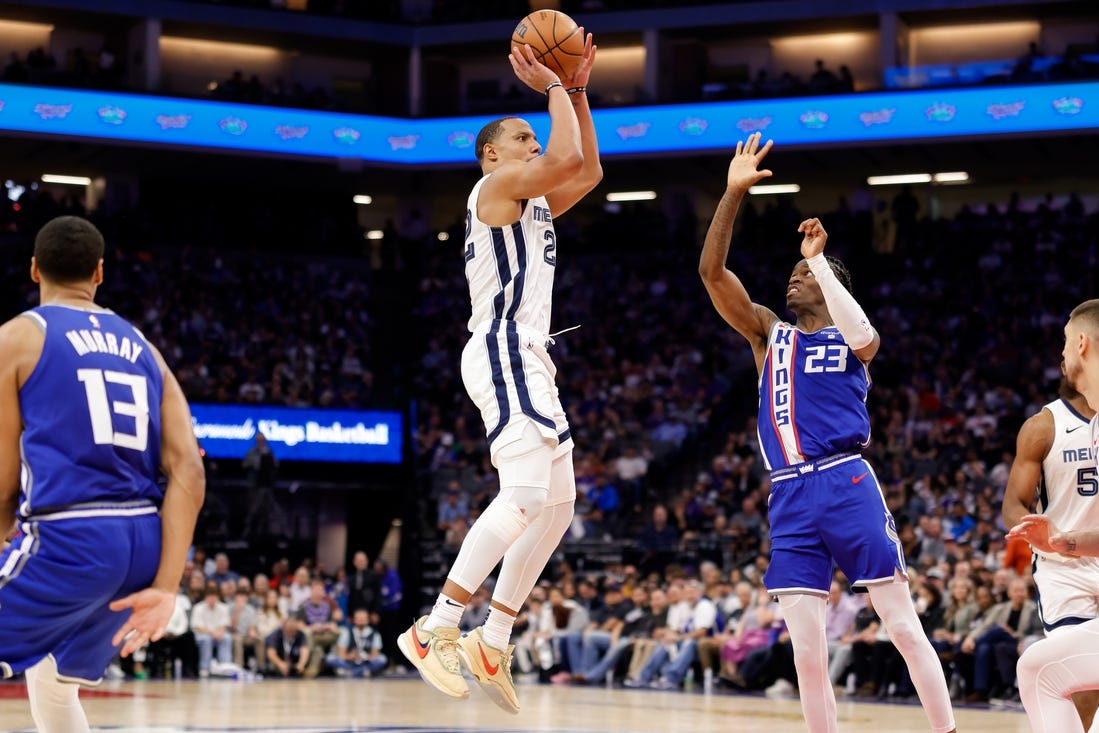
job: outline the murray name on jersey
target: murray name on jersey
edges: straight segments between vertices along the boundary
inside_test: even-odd
[[[93,330],[89,329],[78,329],[70,330],[65,333],[66,337],[73,348],[79,356],[84,356],[90,353],[102,353],[121,357],[133,364],[137,363],[138,358],[145,348],[124,335],[120,340],[113,332],[103,332],[98,328]]]

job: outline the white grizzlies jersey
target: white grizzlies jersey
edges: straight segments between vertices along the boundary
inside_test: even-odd
[[[470,290],[472,311],[468,326],[472,333],[479,324],[495,320],[515,321],[545,335],[549,332],[554,274],[556,263],[556,243],[550,210],[544,197],[536,197],[526,201],[519,219],[508,226],[490,226],[477,218],[478,195],[489,173],[473,187],[467,205],[465,241],[465,271]]]
[[[1043,461],[1037,510],[1050,518],[1063,531],[1099,526],[1099,478],[1091,428],[1088,420],[1064,400],[1058,399],[1043,406],[1052,414],[1054,421],[1054,435],[1049,451]],[[1052,560],[1065,561],[1064,556],[1047,554],[1035,549],[1035,553]]]

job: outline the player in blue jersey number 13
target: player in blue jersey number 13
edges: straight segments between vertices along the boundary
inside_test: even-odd
[[[0,554],[0,678],[25,673],[33,718],[40,733],[84,733],[90,728],[78,698],[78,684],[96,685],[121,644],[124,656],[161,637],[171,617],[204,490],[204,471],[184,394],[158,351],[127,320],[95,303],[95,291],[103,279],[104,238],[89,221],[65,215],[48,222],[36,237],[30,277],[39,284],[40,305],[0,325],[0,508],[0,540],[20,531]]]
[[[795,266],[787,284],[787,308],[796,318],[790,325],[769,309],[752,302],[741,280],[726,267],[734,219],[747,189],[772,173],[758,168],[773,142],[761,146],[759,132],[738,144],[728,172],[727,187],[711,223],[700,260],[699,273],[717,311],[752,347],[759,375],[759,441],[773,482],[769,500],[772,558],[764,580],[769,593],[778,597],[792,640],[801,701],[808,729],[813,733],[835,733],[838,727],[834,692],[828,674],[825,610],[835,563],[855,586],[867,589],[895,647],[902,653],[933,730],[938,733],[956,730],[942,667],[921,626],[909,593],[905,564],[893,521],[871,466],[860,454],[869,442],[870,426],[865,400],[870,385],[868,366],[880,347],[880,338],[850,291],[850,276],[840,261],[824,255],[827,235],[820,221],[810,217],[799,226],[802,259]]]

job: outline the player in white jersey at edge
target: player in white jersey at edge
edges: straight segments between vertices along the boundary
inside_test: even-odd
[[[880,338],[850,291],[849,276],[837,259],[824,257],[827,235],[819,220],[812,218],[800,223],[802,260],[793,268],[786,291],[786,307],[797,317],[793,326],[766,307],[753,303],[740,279],[726,267],[735,214],[749,187],[772,174],[758,168],[773,142],[761,146],[759,132],[738,143],[727,173],[727,187],[710,224],[699,265],[700,275],[718,313],[751,344],[759,375],[759,440],[773,483],[768,501],[773,555],[764,579],[767,591],[778,598],[791,638],[804,717],[810,733],[837,733],[837,706],[829,673],[824,614],[835,563],[855,586],[867,589],[892,641],[905,660],[934,733],[953,732],[955,724],[941,665],[921,626],[908,590],[907,573],[895,527],[870,464],[860,455],[870,439],[870,423],[865,401],[869,385],[868,365],[879,349]]]
[[[1099,480],[1094,457],[1091,453],[1089,423],[1095,414],[1083,397],[1062,378],[1058,397],[1025,421],[1018,434],[1016,452],[1008,479],[1002,510],[1004,525],[1010,529],[1030,513],[1037,499],[1037,511],[1064,531],[1099,527]],[[1033,577],[1036,585],[1039,614],[1048,636],[1099,617],[1099,558],[1072,558],[1036,549],[1033,562]],[[1073,699],[1085,730],[1090,729],[1099,701],[1099,690],[1075,692]]]
[[[95,293],[103,278],[104,238],[89,220],[64,215],[48,222],[36,236],[30,275],[39,285],[40,305],[0,325],[0,499],[0,539],[10,537],[16,524],[20,533],[0,555],[0,678],[25,673],[32,716],[40,733],[86,733],[90,728],[78,697],[78,684],[97,684],[121,644],[124,656],[161,637],[174,611],[186,557],[205,488],[204,471],[186,399],[159,352],[127,320],[95,303]]]
[[[583,58],[570,78],[562,79],[536,60],[529,46],[514,47],[509,58],[516,76],[529,87],[547,96],[551,128],[544,153],[529,123],[517,117],[506,117],[487,124],[476,137],[476,155],[484,173],[469,195],[464,250],[472,309],[468,326],[472,335],[463,352],[461,370],[467,393],[483,414],[492,462],[499,472],[500,492],[468,533],[430,615],[420,618],[398,638],[398,646],[427,682],[451,697],[464,698],[470,694],[460,669],[463,662],[494,702],[507,712],[518,713],[519,704],[510,669],[513,648],[509,642],[515,618],[572,520],[575,497],[571,436],[554,380],[556,369],[548,353],[553,280],[558,255],[552,219],[569,210],[603,178],[586,88],[596,50],[588,33]],[[485,625],[461,637],[457,627],[466,603],[503,559]]]
[[[1073,701],[1073,693],[1099,689],[1099,618],[1066,628],[1032,645],[1021,655],[1017,668],[1020,695],[1033,731],[1037,733],[1068,733],[1085,730]],[[1099,299],[1091,299],[1077,306],[1071,313],[1065,327],[1065,346],[1062,352],[1065,376],[1070,386],[1083,395],[1092,411],[1099,409]],[[1008,535],[1025,539],[1039,552],[1076,557],[1099,557],[1099,527],[1084,527],[1065,531],[1046,514],[1027,514]],[[1092,466],[1096,466],[1096,446],[1099,441],[1099,416],[1093,416],[1088,426],[1089,440],[1087,445]]]

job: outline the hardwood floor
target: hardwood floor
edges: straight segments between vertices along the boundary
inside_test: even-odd
[[[441,695],[416,678],[370,680],[334,679],[241,682],[232,680],[107,682],[98,689],[81,693],[94,732],[137,733],[284,731],[295,733],[334,733],[380,731],[407,733],[566,731],[570,733],[750,733],[805,733],[798,700],[751,696],[529,685],[520,687],[521,713],[513,717],[496,708],[475,685],[468,700],[456,701]],[[919,705],[839,701],[840,732],[845,733],[925,733],[930,729]],[[955,711],[960,732],[1024,733],[1030,730],[1023,712],[959,707]],[[0,731],[34,731],[25,690],[21,683],[0,684]]]

